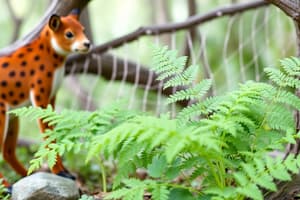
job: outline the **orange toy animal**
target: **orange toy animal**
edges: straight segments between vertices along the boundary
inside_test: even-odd
[[[78,20],[79,10],[73,10],[68,16],[62,17],[53,14],[37,38],[28,44],[18,49],[14,52],[7,56],[0,57],[0,149],[2,152],[3,158],[16,172],[22,176],[27,176],[27,171],[17,159],[15,152],[18,134],[18,126],[19,122],[17,117],[10,117],[6,112],[10,110],[21,106],[28,105],[31,101],[31,105],[45,108],[50,103],[54,108],[55,95],[64,75],[64,65],[67,55],[72,52],[85,53],[90,49],[90,42],[84,34],[84,29]],[[67,172],[63,166],[60,158],[57,156],[57,162],[52,169],[53,174],[63,174]],[[40,129],[43,133],[48,126],[39,120]],[[3,176],[0,173],[0,178]]]

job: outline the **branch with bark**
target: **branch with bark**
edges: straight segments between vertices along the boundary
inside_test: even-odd
[[[298,0],[265,0],[265,1],[270,3],[276,6],[282,10],[284,12],[293,19],[299,23],[300,21],[300,1]]]
[[[202,15],[196,15],[189,18],[185,21],[177,23],[173,23],[161,25],[147,26],[138,28],[137,30],[125,35],[105,43],[94,48],[90,53],[102,53],[106,51],[111,48],[115,48],[121,46],[125,43],[131,42],[136,40],[142,36],[149,35],[158,35],[166,33],[170,33],[181,30],[187,30],[192,28],[192,27],[221,17],[233,15],[242,12],[261,7],[266,6],[270,3],[262,0],[257,0],[257,1],[235,4],[231,6],[226,6],[218,8],[212,11]]]

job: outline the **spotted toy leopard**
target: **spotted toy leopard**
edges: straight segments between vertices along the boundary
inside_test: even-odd
[[[84,33],[84,29],[78,20],[78,10],[74,10],[70,15],[63,17],[56,15],[52,15],[37,38],[28,44],[18,49],[7,56],[0,57],[0,149],[4,159],[16,172],[22,176],[27,176],[27,171],[17,159],[15,150],[17,141],[19,121],[17,117],[9,116],[7,112],[12,109],[32,103],[32,105],[45,108],[50,103],[54,108],[55,96],[56,92],[64,75],[64,65],[67,55],[73,52],[84,53],[89,51],[90,43]],[[57,162],[52,169],[52,172],[58,174],[66,171],[58,155]],[[39,120],[40,129],[43,133],[48,126]],[[0,173],[0,178],[3,177]]]

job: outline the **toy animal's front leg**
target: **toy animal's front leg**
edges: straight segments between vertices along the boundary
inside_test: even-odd
[[[58,154],[57,156],[56,163],[51,170],[52,170],[52,172],[61,176],[66,177],[71,179],[75,179],[75,177],[71,175],[67,169],[63,166],[62,161],[62,160]],[[55,102],[56,96],[55,96],[51,98],[50,103],[53,109],[55,109]],[[54,127],[49,127],[47,124],[47,128],[52,128]],[[42,123],[41,121],[40,123]]]
[[[49,96],[41,96],[41,94],[37,95],[37,93],[35,89],[31,90],[31,100],[33,105],[37,107],[46,108],[50,103],[52,106],[54,110],[55,107],[55,97],[54,97],[50,100],[49,101]],[[56,162],[54,166],[52,167],[51,171],[56,174],[58,175],[72,179],[75,179],[65,168],[62,163],[62,160],[59,155],[57,155]],[[40,127],[40,131],[43,133],[44,133],[46,129],[52,129],[53,127],[48,126],[48,123],[44,123],[41,119],[38,119],[38,122]]]

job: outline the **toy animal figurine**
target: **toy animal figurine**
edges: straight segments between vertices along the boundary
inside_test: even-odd
[[[27,176],[27,171],[17,159],[16,154],[16,146],[17,142],[19,121],[17,117],[8,116],[8,111],[15,108],[27,105],[30,103],[34,106],[45,108],[50,103],[54,108],[56,92],[64,76],[64,66],[67,55],[71,53],[85,53],[89,51],[90,46],[90,42],[84,34],[84,29],[78,20],[79,10],[73,10],[68,16],[61,17],[53,14],[36,39],[26,45],[19,48],[7,56],[0,57],[0,151],[2,152],[3,158],[20,176]],[[67,170],[65,169],[59,156],[57,156],[57,161],[53,168],[51,169],[53,173],[61,175],[68,175]],[[40,129],[43,133],[48,126],[39,119]],[[3,177],[0,173],[0,178]]]

